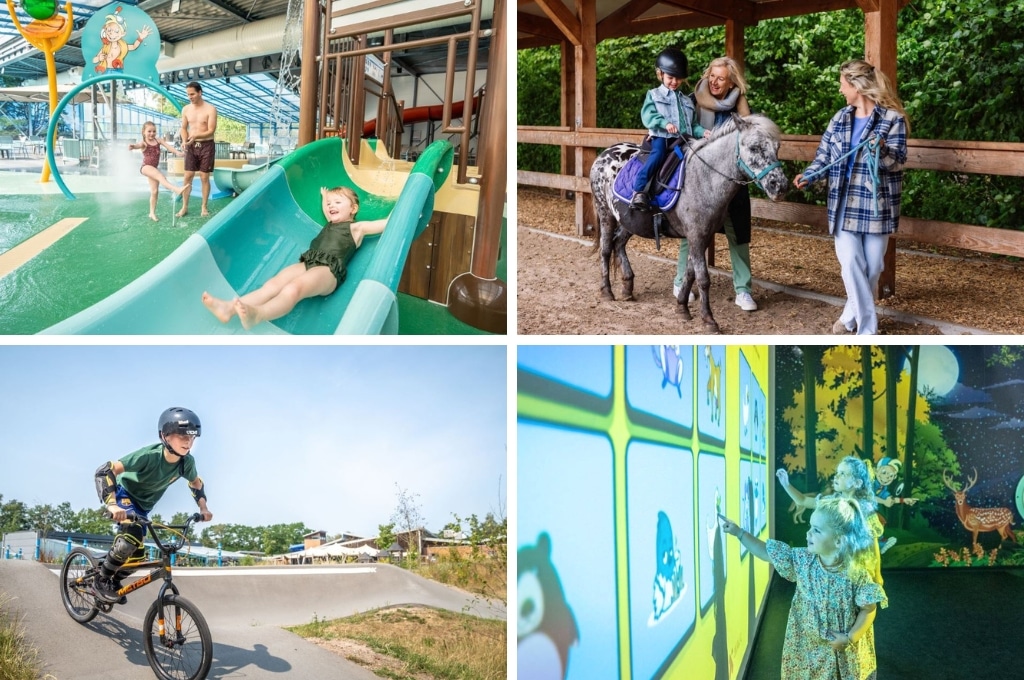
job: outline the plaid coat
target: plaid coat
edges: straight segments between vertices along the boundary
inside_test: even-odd
[[[877,218],[875,214],[875,202],[872,196],[872,183],[867,161],[868,150],[865,146],[856,155],[847,193],[845,171],[848,159],[843,160],[828,169],[828,194],[827,198],[829,231],[835,234],[840,199],[846,192],[847,200],[843,230],[857,233],[890,234],[898,229],[902,184],[902,169],[907,157],[906,135],[907,129],[904,117],[896,111],[875,105],[861,139],[874,134],[886,141],[879,157],[877,200]],[[854,114],[854,106],[847,106],[839,111],[832,119],[822,137],[813,162],[802,173],[814,172],[839,158],[862,140],[851,140]]]

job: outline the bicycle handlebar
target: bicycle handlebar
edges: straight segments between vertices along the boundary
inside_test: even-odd
[[[186,519],[186,523],[179,525],[158,525],[171,529],[180,530],[180,539],[174,541],[167,545],[162,542],[153,527],[153,523],[150,519],[143,517],[132,511],[126,512],[126,520],[144,525],[149,531],[157,545],[162,550],[169,550],[173,552],[180,550],[183,546],[189,530],[194,523],[202,521],[202,515],[199,513],[194,513]],[[108,511],[104,512],[107,517],[112,519],[112,514]]]

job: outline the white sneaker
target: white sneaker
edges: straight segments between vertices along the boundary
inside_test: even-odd
[[[749,292],[740,292],[736,294],[735,304],[745,311],[755,311],[759,308]]]
[[[679,295],[682,289],[682,286],[674,283],[673,288],[673,293],[674,297],[678,300]],[[697,297],[695,293],[691,290],[688,298],[691,303],[696,301]]]

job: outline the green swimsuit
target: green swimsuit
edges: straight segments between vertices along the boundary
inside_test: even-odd
[[[300,261],[305,263],[307,270],[315,266],[327,266],[335,277],[340,287],[346,276],[346,264],[357,248],[356,244],[352,235],[350,221],[340,223],[328,223],[310,244],[309,249],[300,256]]]

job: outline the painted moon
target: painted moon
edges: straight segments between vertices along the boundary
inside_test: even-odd
[[[1017,509],[1021,517],[1024,517],[1024,477],[1023,475],[1017,486],[1015,497]]]
[[[958,359],[951,350],[943,346],[924,346],[920,348],[921,353],[919,371],[919,391],[923,392],[930,388],[937,395],[941,396],[949,393],[958,382],[960,370]]]

